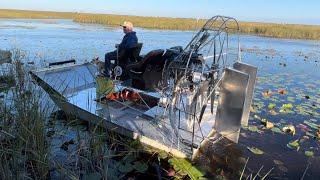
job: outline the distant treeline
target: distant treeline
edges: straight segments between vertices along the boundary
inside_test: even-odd
[[[35,11],[15,10],[0,10],[0,18],[39,18],[37,19],[46,18],[58,18],[73,19],[73,21],[81,23],[89,23],[102,24],[110,26],[117,26],[124,21],[131,21],[137,27],[157,29],[182,30],[194,30],[199,28],[205,23],[206,19],[179,18],[157,17],[130,16],[124,15],[98,14],[83,13],[61,12]],[[283,24],[270,23],[248,22],[240,22],[240,33],[271,37],[281,38],[298,39],[305,39],[320,40],[320,26],[314,25]]]

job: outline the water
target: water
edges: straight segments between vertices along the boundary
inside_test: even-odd
[[[218,156],[212,158],[211,154],[203,153],[203,157],[209,157],[204,165],[208,170],[216,172],[220,169],[235,169],[237,163],[234,159],[242,160],[250,157],[248,165],[251,170],[256,172],[263,165],[263,174],[273,167],[270,177],[296,179],[301,177],[308,165],[305,177],[309,179],[317,179],[320,175],[320,163],[319,140],[311,137],[318,131],[307,125],[305,121],[320,125],[320,41],[288,40],[241,35],[240,37],[243,61],[258,67],[258,76],[253,103],[255,108],[251,114],[249,123],[251,127],[257,127],[258,131],[246,128],[241,131],[240,140],[238,145],[225,146]],[[121,28],[112,28],[100,25],[81,24],[75,23],[70,20],[26,20],[22,19],[14,20],[1,19],[0,24],[0,48],[9,50],[17,48],[23,50],[27,61],[32,61],[39,65],[54,61],[59,61],[74,58],[78,61],[90,61],[94,56],[104,57],[105,52],[114,50],[114,44],[119,43],[123,36]],[[160,49],[180,45],[185,46],[191,39],[193,32],[185,31],[178,31],[150,30],[135,28],[139,41],[143,43],[142,54],[154,49]],[[280,129],[288,125],[293,125],[297,131],[294,135],[273,132],[262,125],[259,118],[267,119]],[[290,103],[294,106],[290,112],[280,113],[281,105]],[[264,151],[264,155],[256,155],[249,151],[246,147],[256,147]],[[287,144],[294,140],[299,140],[299,150],[287,148]],[[216,166],[216,160],[226,162],[225,166]],[[307,157],[304,151],[310,151],[314,153],[313,157]],[[273,92],[269,98],[262,95],[265,91]],[[270,103],[275,104],[275,108],[271,111],[267,108]],[[280,88],[288,92],[284,94],[279,93]],[[301,128],[303,125],[308,126],[308,130]],[[218,149],[214,149],[212,153],[217,153]]]

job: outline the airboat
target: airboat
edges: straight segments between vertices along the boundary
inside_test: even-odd
[[[193,158],[205,143],[216,143],[219,139],[226,138],[236,143],[238,142],[241,126],[247,126],[257,71],[256,67],[242,62],[239,39],[239,26],[237,20],[231,17],[219,16],[214,16],[206,22],[200,30],[194,34],[189,43],[184,47],[175,47],[164,50],[153,50],[144,56],[140,56],[138,61],[131,63],[123,69],[115,68],[116,77],[112,80],[114,97],[110,99],[110,93],[103,95],[97,93],[98,85],[97,81],[98,67],[90,62],[78,64],[73,61],[51,63],[51,66],[29,72],[35,83],[44,89],[57,106],[67,113],[89,122],[89,124],[98,124],[113,132],[130,137],[139,141],[144,145],[165,151],[175,156],[185,158]],[[122,75],[121,71],[126,71],[126,80],[117,77]]]

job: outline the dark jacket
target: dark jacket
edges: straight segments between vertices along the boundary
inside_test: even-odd
[[[136,32],[132,31],[133,32],[130,32],[126,34],[125,35],[122,40],[122,41],[119,45],[119,51],[120,51],[134,47],[138,42],[138,39],[136,35]]]

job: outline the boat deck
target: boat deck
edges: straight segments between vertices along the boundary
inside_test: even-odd
[[[247,85],[248,75],[238,71],[230,69],[226,69],[226,74],[223,79],[219,97],[214,103],[212,108],[210,103],[206,107],[200,125],[196,122],[193,128],[190,124],[194,123],[187,114],[181,110],[185,107],[173,111],[180,117],[176,119],[166,117],[168,112],[164,113],[167,109],[166,99],[162,97],[156,92],[149,92],[136,89],[124,85],[120,82],[114,81],[115,91],[120,91],[125,88],[138,93],[145,100],[153,101],[152,106],[142,101],[132,101],[108,100],[105,98],[97,97],[96,88],[96,77],[97,69],[92,63],[85,63],[83,64],[67,65],[30,72],[33,78],[49,95],[52,100],[63,110],[68,113],[76,116],[92,124],[98,124],[103,126],[107,129],[126,136],[139,140],[142,144],[166,151],[178,157],[192,157],[197,149],[200,148],[202,143],[214,140],[220,135],[228,138],[235,142],[238,141],[239,134],[246,89]],[[186,94],[182,94],[179,99],[185,102],[190,95]],[[179,127],[178,136],[175,131],[173,127]]]
[[[168,118],[164,117],[156,117],[155,114],[161,114],[164,110],[164,108],[160,106],[155,106],[150,109],[134,102],[128,101],[124,102],[103,100],[99,102],[96,96],[96,89],[95,85],[92,85],[87,88],[66,95],[68,102],[88,112],[97,116],[103,120],[115,124],[117,128],[125,134],[132,133],[132,138],[138,138],[143,143],[149,146],[163,150],[174,154],[183,157],[189,156],[193,154],[191,147],[192,133],[189,131],[182,129],[187,129],[187,127],[181,127],[180,133],[183,138],[179,141],[176,135],[174,134]],[[195,129],[194,148],[196,149],[212,130],[213,129],[214,121],[211,117],[204,117],[201,126],[202,134],[198,125]],[[125,87],[120,86],[116,88],[121,89]],[[182,126],[187,123],[181,122]],[[206,111],[210,111],[209,107]],[[150,94],[154,96],[155,94],[150,93]],[[109,130],[115,130],[114,128]]]

